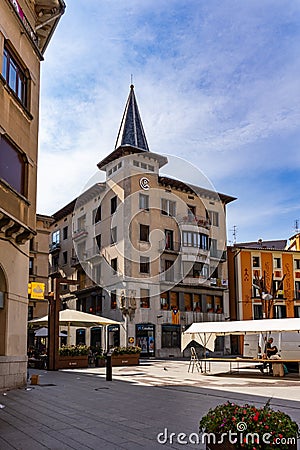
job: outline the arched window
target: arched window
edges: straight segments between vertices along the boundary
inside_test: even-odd
[[[90,346],[93,347],[101,347],[101,332],[102,328],[100,327],[92,327],[90,331]]]
[[[84,329],[77,329],[76,332],[76,345],[85,345],[86,343],[86,330]]]

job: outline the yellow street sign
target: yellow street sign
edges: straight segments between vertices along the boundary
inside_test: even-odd
[[[45,287],[45,283],[31,282],[31,292],[29,292],[29,289],[28,289],[31,299],[44,299]]]

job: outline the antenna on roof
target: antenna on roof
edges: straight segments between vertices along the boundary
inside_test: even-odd
[[[133,86],[133,74],[131,74],[131,86]]]
[[[236,244],[237,232],[237,227],[238,226],[234,225],[232,230],[229,231],[232,231],[233,241],[234,246]]]
[[[299,219],[297,219],[294,221],[294,225],[295,231],[297,234],[299,231]]]

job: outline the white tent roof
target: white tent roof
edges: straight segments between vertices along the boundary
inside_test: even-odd
[[[120,324],[121,323],[104,317],[103,317],[75,310],[68,309],[59,311],[59,325],[66,325],[88,327],[102,325]],[[41,325],[48,325],[48,315],[40,318],[31,320],[28,322],[31,323]]]
[[[182,351],[193,340],[199,343],[206,348],[212,351],[214,350],[214,343],[216,336],[228,335],[235,334],[239,335],[282,332],[300,331],[300,318],[287,318],[283,319],[269,319],[255,320],[233,321],[211,322],[201,322],[193,323],[182,335]]]
[[[37,337],[48,337],[48,329],[47,327],[43,327],[39,329],[34,332],[36,338]],[[59,336],[62,337],[66,337],[66,334],[62,333],[59,333]]]

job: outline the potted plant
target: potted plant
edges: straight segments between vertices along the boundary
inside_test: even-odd
[[[101,354],[103,355],[97,354],[95,357],[95,367],[105,367],[106,363],[106,359],[105,355]]]
[[[88,361],[89,347],[82,345],[76,346],[64,346],[59,348],[58,367],[59,369],[72,368],[84,368],[88,367]]]
[[[200,431],[205,439],[207,450],[232,450],[236,449],[241,450],[247,449],[256,450],[270,450],[283,449],[297,450],[297,439],[299,436],[299,426],[285,413],[280,411],[276,411],[270,408],[269,401],[264,406],[259,408],[253,405],[246,404],[241,406],[229,401],[209,410],[207,414],[200,419]]]
[[[139,363],[141,348],[136,346],[131,346],[129,347],[115,347],[112,352],[112,366],[133,365],[138,365]]]

